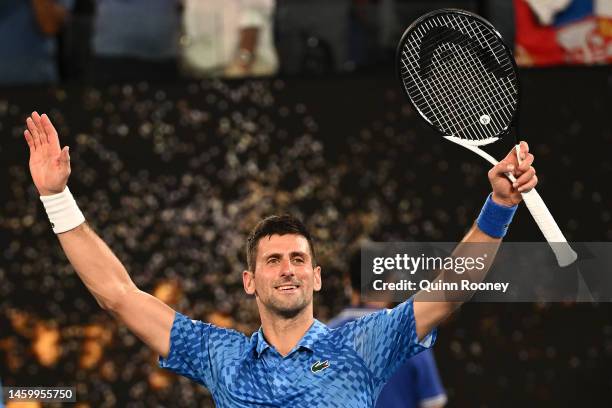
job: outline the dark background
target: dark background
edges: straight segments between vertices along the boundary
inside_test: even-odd
[[[473,223],[490,189],[486,175],[489,165],[471,152],[443,140],[417,117],[403,97],[393,67],[394,39],[384,46],[372,40],[380,28],[372,18],[378,2],[313,2],[280,1],[276,14],[277,47],[281,61],[280,77],[267,79],[90,82],[83,77],[90,55],[91,1],[79,1],[70,25],[61,36],[62,82],[53,86],[25,86],[0,89],[0,378],[4,385],[76,385],[80,407],[212,406],[205,388],[156,368],[156,356],[100,309],[69,265],[54,236],[29,175],[27,145],[23,139],[24,119],[33,110],[48,113],[58,128],[62,143],[70,146],[72,173],[69,185],[87,219],[126,266],[136,284],[191,317],[233,327],[249,334],[260,325],[253,301],[244,294],[240,275],[244,265],[243,246],[247,232],[264,216],[288,211],[302,218],[313,233],[323,270],[324,288],[316,298],[316,317],[325,322],[349,303],[346,274],[349,261],[363,238],[381,241],[458,241]],[[440,329],[435,355],[451,407],[609,406],[612,400],[612,325],[610,304],[479,304],[467,304]],[[538,189],[569,241],[612,241],[611,141],[612,71],[609,66],[524,69],[520,73],[523,100],[515,134],[529,142],[540,180]],[[403,28],[423,11],[450,5],[480,12],[494,23],[510,43],[514,32],[510,1],[399,1],[398,20]],[[506,239],[512,241],[540,241],[544,240],[525,207],[521,205]],[[515,145],[512,136],[486,149],[499,159]],[[336,38],[327,31],[334,24],[346,24],[349,37]],[[340,21],[333,13],[344,7],[351,17]]]
[[[219,312],[244,331],[255,330],[259,322],[240,285],[243,237],[260,216],[282,211],[294,212],[305,220],[319,242],[325,285],[317,300],[317,317],[325,321],[347,304],[341,276],[359,239],[367,236],[376,240],[458,240],[471,225],[490,187],[486,179],[487,163],[459,147],[443,141],[409,110],[392,72],[388,73],[304,79],[296,78],[230,82],[209,81],[162,84],[129,84],[86,87],[21,88],[2,91],[0,106],[3,139],[0,148],[4,171],[0,176],[2,247],[0,304],[0,374],[6,385],[80,384],[80,399],[97,406],[191,405],[188,395],[206,402],[205,390],[170,375],[171,388],[152,385],[155,356],[100,310],[69,267],[54,238],[27,172],[27,148],[21,134],[24,116],[33,109],[49,112],[59,127],[62,143],[70,145],[73,168],[70,185],[89,221],[116,252],[142,290],[152,291],[171,281],[179,288],[172,306],[199,319]],[[451,406],[565,406],[610,402],[612,335],[608,304],[468,304],[441,329],[435,352]],[[611,74],[608,67],[522,70],[523,93],[519,130],[535,154],[540,184],[538,189],[569,239],[576,241],[604,241],[612,239],[609,148],[612,132],[609,120]],[[55,363],[45,366],[31,349],[37,338],[37,323],[56,328],[62,350]],[[516,241],[543,240],[527,211],[521,207],[506,239]],[[99,344],[103,354],[89,369],[80,364],[89,340]],[[24,316],[25,328],[15,329],[16,313]],[[98,324],[104,334],[88,334],[87,327]],[[509,150],[514,142],[508,139],[497,151]]]

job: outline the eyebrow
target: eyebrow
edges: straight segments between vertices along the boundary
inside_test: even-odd
[[[309,255],[305,252],[299,251],[291,251],[289,255],[291,259],[297,256],[299,256],[305,258],[309,257],[307,256]],[[272,254],[265,255],[264,258],[266,260],[275,257],[282,258],[282,253],[270,253]]]

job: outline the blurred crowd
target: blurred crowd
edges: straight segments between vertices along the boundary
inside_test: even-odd
[[[62,78],[82,78],[86,80],[177,79],[180,64],[191,74],[200,75],[220,73],[229,76],[249,76],[270,75],[276,72],[278,64],[272,38],[272,18],[274,10],[274,0],[234,0],[228,1],[164,0],[9,0],[0,5],[0,54],[5,62],[0,71],[0,81],[5,84],[44,83],[55,82]]]
[[[0,5],[0,86],[57,83],[61,86],[3,88],[0,97],[0,151],[3,167],[0,177],[0,370],[3,385],[77,386],[78,408],[213,405],[207,390],[157,368],[155,355],[101,310],[71,269],[52,233],[27,170],[27,149],[22,135],[24,118],[34,109],[47,112],[57,126],[63,143],[71,146],[72,174],[69,185],[88,221],[124,263],[136,284],[188,316],[250,333],[260,325],[254,302],[243,293],[241,277],[245,236],[261,217],[287,211],[302,218],[313,232],[325,285],[315,301],[316,317],[325,322],[349,303],[347,264],[364,239],[432,241],[459,239],[472,223],[489,188],[486,180],[487,164],[436,137],[406,104],[392,76],[392,57],[399,33],[415,17],[432,7],[449,6],[488,11],[489,18],[508,22],[508,1],[285,0],[1,0]],[[466,305],[465,309],[444,327],[435,350],[451,406],[583,405],[612,387],[612,334],[607,305]],[[606,184],[593,183],[584,177],[584,167],[608,180],[612,171],[607,149],[590,148],[612,143],[611,125],[603,120],[609,111],[612,82],[607,72],[593,71],[579,78],[531,72],[521,77],[529,98],[523,102],[521,128],[536,155],[542,193],[569,240],[612,241],[612,197]],[[360,78],[277,79],[276,72],[317,74],[368,69],[383,61],[385,75]],[[538,240],[540,236],[527,212],[520,210],[510,231],[509,240]],[[257,77],[252,81],[226,82],[218,78]]]
[[[342,198],[342,190],[353,184],[346,163],[327,163],[322,141],[317,139],[318,124],[304,103],[279,101],[285,86],[283,82],[250,82],[234,88],[218,81],[185,84],[185,88],[158,89],[144,83],[86,90],[76,95],[54,94],[52,115],[65,142],[72,145],[73,174],[70,184],[92,225],[126,265],[137,285],[193,317],[251,332],[259,326],[253,303],[243,293],[241,279],[245,235],[266,214],[288,211],[305,218],[318,242],[318,251],[327,271],[326,290],[318,307],[318,316],[325,321],[344,304],[341,270],[346,260],[338,255],[380,224],[379,213],[389,212],[390,203],[383,203],[373,195],[366,206],[362,200]],[[126,331],[101,312],[70,269],[48,229],[48,222],[40,215],[23,162],[8,165],[10,177],[7,192],[13,198],[4,207],[2,225],[10,232],[3,252],[2,319],[2,345],[5,382],[78,382],[80,398],[95,406],[133,406],[151,406],[159,402],[167,406],[192,406],[194,397],[206,391],[180,379],[178,388],[168,374],[155,368],[155,356]],[[16,132],[23,107],[7,101],[7,109],[0,113],[3,125]],[[84,109],[69,119],[62,114],[70,110],[72,96]],[[340,216],[350,208],[356,209],[349,218]]]
[[[49,113],[57,126],[63,143],[71,146],[72,172],[69,184],[89,222],[123,262],[137,285],[191,317],[250,333],[259,326],[255,303],[244,294],[241,281],[245,235],[261,217],[274,213],[290,212],[305,220],[317,244],[325,285],[315,301],[317,318],[325,322],[348,303],[346,265],[363,239],[433,241],[459,239],[472,223],[489,188],[486,180],[487,164],[433,136],[404,101],[392,78],[366,80],[286,82],[277,78],[230,83],[217,80],[183,81],[167,86],[140,81],[121,85],[15,90],[0,100],[0,127],[5,137],[0,143],[5,170],[0,176],[0,258],[0,377],[5,385],[77,385],[79,407],[130,407],[211,405],[206,389],[156,368],[156,356],[100,309],[70,267],[52,233],[28,173],[26,144],[22,141],[23,119],[34,107]],[[612,330],[607,306],[535,305],[470,305],[444,328],[436,352],[450,401],[460,406],[505,406],[486,404],[504,397],[510,406],[530,401],[558,401],[559,383],[570,391],[579,384],[592,394],[611,387]],[[579,109],[602,118],[605,105],[598,98],[588,103],[558,100],[556,111],[539,111],[531,147],[538,155],[543,192],[570,205],[551,205],[571,240],[611,240],[610,191],[586,182],[577,170],[588,156],[588,164],[608,177],[612,171],[606,151],[584,153],[572,143],[571,132],[591,132],[595,143],[611,142],[610,124],[573,124],[572,114],[546,124],[549,139],[538,138],[537,126],[561,113]],[[525,211],[519,213],[508,238],[533,240],[533,224]],[[545,174],[565,184],[559,191],[572,191],[557,196]],[[552,91],[558,81],[548,79]]]
[[[90,83],[104,81],[157,80],[172,81],[181,77],[194,78],[220,76],[231,78],[271,76],[280,71],[287,74],[319,74],[372,68],[384,63],[387,69],[391,66],[395,47],[403,29],[415,18],[426,10],[450,5],[484,13],[495,19],[499,16],[501,27],[512,27],[511,4],[502,0],[466,0],[419,2],[404,0],[317,0],[306,2],[299,0],[155,0],[2,0],[0,9],[0,85],[34,84],[79,81]]]
[[[144,80],[155,81],[172,81],[182,78],[222,77],[229,78],[284,76],[311,76],[331,73],[389,71],[394,65],[395,48],[404,29],[419,16],[434,9],[449,7],[472,11],[488,19],[502,35],[505,41],[516,53],[520,66],[609,63],[610,25],[612,10],[609,0],[560,0],[554,1],[522,0],[433,0],[425,1],[403,0],[204,0],[2,0],[0,8],[0,86],[77,82],[90,83]]]

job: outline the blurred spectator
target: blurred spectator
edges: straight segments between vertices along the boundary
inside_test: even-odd
[[[54,82],[58,80],[58,73],[56,56],[57,48],[56,37],[68,19],[73,0],[3,0],[0,4],[0,58],[3,62],[0,66],[0,84],[33,84]]]
[[[0,380],[0,408],[4,408],[3,399],[2,384]]]
[[[349,20],[353,0],[336,0],[332,2],[324,0],[313,0],[306,2],[299,0],[285,0],[278,3],[277,16],[277,44],[283,73],[292,74],[321,74],[343,70],[352,69],[354,65],[349,56]]]
[[[91,42],[96,0],[74,0],[69,23],[65,26],[61,34],[58,38],[59,75],[62,81],[67,81],[81,79],[85,76],[90,65],[91,51]]]
[[[349,42],[349,52],[350,64],[346,68],[360,68],[388,62],[388,56],[394,56],[398,39],[401,35],[400,29],[406,28],[399,25],[396,0],[353,0],[351,11]]]
[[[392,376],[379,395],[376,406],[382,408],[415,408],[419,407],[436,408],[442,408],[446,404],[447,398],[437,370],[432,350],[428,349],[414,356]],[[328,323],[328,327],[335,328],[354,320],[365,316],[389,305],[379,302],[361,302],[360,294],[361,270],[361,261],[360,252],[356,252],[351,259],[349,266],[350,271],[351,307],[345,309],[336,317]]]
[[[97,0],[92,46],[94,56],[91,66],[91,73],[94,79],[105,80],[136,80],[175,79],[178,75],[177,62],[180,27],[181,0]]]
[[[191,74],[198,76],[205,75],[223,75],[227,77],[268,76],[277,73],[278,62],[273,37],[273,18],[275,6],[275,0],[211,0],[204,2],[197,0],[185,0],[184,24],[185,36],[183,42],[183,59],[186,70]]]

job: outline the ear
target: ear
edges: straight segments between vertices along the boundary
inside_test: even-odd
[[[314,274],[314,285],[313,287],[314,291],[320,291],[322,286],[321,271],[321,266],[318,266],[313,269]]]
[[[243,279],[243,285],[245,292],[249,295],[254,295],[255,293],[255,282],[254,273],[250,271],[246,270],[244,270],[242,275]]]

